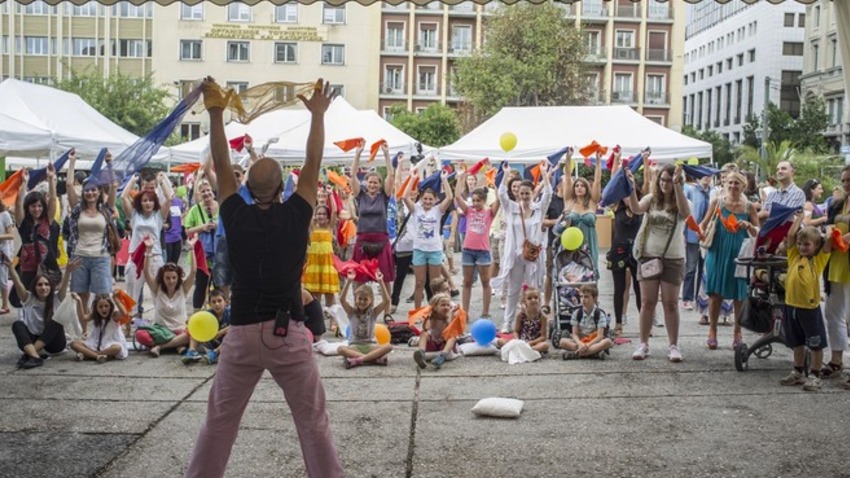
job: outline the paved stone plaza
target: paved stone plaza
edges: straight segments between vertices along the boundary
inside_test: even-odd
[[[842,390],[838,381],[826,381],[822,392],[810,393],[777,385],[790,368],[790,353],[779,345],[768,360],[751,358],[749,372],[734,370],[731,327],[720,327],[720,350],[710,351],[704,346],[707,328],[699,326],[695,312],[684,312],[680,345],[686,361],[673,365],[666,360],[666,329],[655,327],[650,359],[637,363],[630,359],[634,343],[615,347],[609,359],[563,362],[557,352],[533,364],[508,365],[493,357],[466,357],[446,364],[441,371],[417,369],[409,347],[400,347],[390,355],[389,367],[374,366],[345,370],[339,357],[316,357],[323,377],[334,435],[348,477],[492,477],[621,476],[650,477],[707,476],[850,477],[846,446],[850,434],[850,391]],[[19,355],[10,331],[15,314],[0,321],[0,477],[177,477],[183,474],[202,420],[215,368],[201,364],[185,367],[173,353],[154,359],[134,351],[127,361],[103,364],[73,362],[71,352],[52,358],[41,368],[22,372],[13,367]],[[268,374],[261,380],[244,417],[226,476],[296,477],[305,475],[296,434],[281,392]],[[525,409],[518,420],[477,418],[469,411],[478,399],[495,396],[524,399]],[[602,306],[610,311],[613,284],[606,270],[600,286]],[[634,309],[625,336],[635,339],[638,328]],[[473,303],[473,316],[481,305]]]

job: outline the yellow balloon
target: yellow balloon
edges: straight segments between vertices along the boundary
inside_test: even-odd
[[[199,311],[191,316],[188,323],[188,331],[192,338],[199,342],[207,342],[214,339],[219,330],[219,324],[217,319],[212,313],[205,311]]]
[[[693,158],[688,159],[687,164],[690,165],[699,165],[699,159],[695,157],[691,157]]]
[[[517,138],[515,134],[511,132],[506,132],[501,135],[500,140],[500,146],[503,151],[507,153],[515,148],[517,143]]]
[[[573,226],[566,229],[561,236],[561,243],[565,250],[572,251],[579,249],[583,243],[584,239],[583,232],[578,228]]]
[[[391,337],[390,331],[386,325],[379,323],[375,325],[374,335],[375,333],[375,338],[378,344],[381,345],[389,344]]]

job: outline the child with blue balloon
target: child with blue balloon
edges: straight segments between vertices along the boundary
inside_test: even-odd
[[[549,317],[542,310],[540,302],[541,298],[539,289],[533,286],[525,286],[521,296],[521,308],[517,315],[515,320],[512,340],[518,339],[527,343],[531,348],[540,353],[547,353],[549,349],[548,332]],[[509,340],[501,338],[497,341],[498,348],[504,346]]]
[[[389,363],[386,356],[393,350],[392,344],[378,345],[375,336],[375,328],[378,317],[388,313],[391,302],[390,295],[380,270],[376,270],[375,277],[380,287],[382,301],[379,305],[374,305],[374,294],[370,284],[363,284],[354,291],[355,305],[350,304],[347,297],[348,291],[357,274],[352,270],[347,273],[347,279],[340,294],[340,303],[350,320],[349,331],[350,329],[349,345],[340,347],[338,351],[344,358],[344,365],[346,369],[366,364],[375,364],[385,366]]]
[[[433,296],[429,304],[431,308],[430,313],[425,319],[419,343],[419,349],[414,354],[414,359],[420,369],[426,369],[428,360],[436,370],[440,369],[445,362],[453,360],[459,356],[456,349],[457,335],[453,334],[450,325],[455,317],[461,314],[466,314],[461,309],[453,305],[449,294],[439,293]]]

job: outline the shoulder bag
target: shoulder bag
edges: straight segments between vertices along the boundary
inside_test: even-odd
[[[670,235],[666,244],[665,248],[660,257],[655,257],[640,263],[639,270],[641,279],[652,280],[659,278],[663,273],[664,268],[663,263],[663,258],[668,250],[676,231],[676,223],[674,222]]]
[[[711,247],[716,233],[717,216],[719,211],[725,206],[725,200],[721,200],[714,210],[710,211],[711,217],[705,232],[704,233],[705,239],[700,242],[700,249],[703,257]]]
[[[522,208],[520,205],[520,215],[522,224],[523,236],[523,247],[522,251],[523,259],[530,262],[533,262],[537,260],[540,254],[542,247],[541,245],[536,245],[531,242],[527,239],[526,232],[524,213]]]

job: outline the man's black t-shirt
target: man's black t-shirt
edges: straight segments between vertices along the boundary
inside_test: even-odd
[[[245,325],[274,319],[277,310],[282,307],[288,308],[293,320],[306,320],[301,298],[301,279],[309,238],[309,227],[314,209],[296,193],[283,203],[274,203],[268,210],[263,210],[254,205],[249,206],[239,194],[233,194],[224,201],[219,211],[227,232],[227,244],[234,275],[232,290],[232,325]]]
[[[560,196],[556,194],[553,194],[546,212],[546,218],[551,220],[560,218],[560,217],[564,211],[565,203],[564,199]],[[554,230],[554,226],[548,228],[548,236],[549,240],[548,243],[550,248],[554,242],[556,237],[553,231]]]

